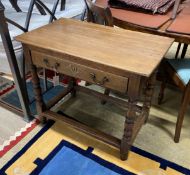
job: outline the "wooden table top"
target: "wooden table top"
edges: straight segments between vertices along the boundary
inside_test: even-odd
[[[62,18],[50,24],[27,33],[21,35],[16,37],[16,40],[28,45],[50,50],[50,51],[64,54],[71,55],[70,59],[73,61],[84,60],[90,64],[100,64],[106,66],[115,68],[123,71],[130,72],[143,76],[149,77],[151,74],[159,64],[165,54],[175,39],[148,34],[126,30],[118,28],[107,27],[90,23],[84,22],[79,21],[71,19],[66,19]]]

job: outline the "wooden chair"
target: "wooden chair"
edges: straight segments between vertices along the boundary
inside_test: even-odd
[[[180,3],[183,1],[181,0],[176,0],[174,6],[171,16],[171,19],[175,20],[176,17],[179,9]],[[181,55],[182,60],[184,58],[188,47],[188,45],[184,43]],[[180,50],[181,46],[182,43],[179,43],[177,49],[176,53],[175,58],[177,58]]]
[[[162,82],[158,100],[158,102],[160,105],[164,96],[164,91],[167,81],[169,81],[171,79],[175,85],[176,85],[182,90],[183,94],[179,111],[177,119],[176,127],[175,132],[174,140],[177,144],[179,142],[181,130],[185,113],[189,104],[190,100],[190,59],[165,59],[163,63],[163,69],[165,73],[165,80]]]
[[[83,18],[84,18],[86,11],[87,13],[87,21],[90,22],[103,25],[108,26],[114,27],[113,26],[113,19],[110,9],[107,7],[101,7],[96,5],[90,0],[85,0],[86,8],[86,10],[82,13],[84,13]],[[109,89],[105,89],[104,93],[105,95],[109,95],[110,91]],[[102,100],[101,103],[104,104],[107,102],[104,100]]]
[[[87,20],[88,22],[92,22],[97,24],[101,24],[107,26],[109,26],[113,27],[113,18],[110,10],[109,7],[102,7],[98,6],[95,4],[90,0],[85,0],[86,7],[87,13]]]

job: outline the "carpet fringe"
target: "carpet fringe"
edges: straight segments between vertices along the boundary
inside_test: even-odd
[[[14,142],[16,142],[18,138],[22,137],[22,135],[28,131],[29,131],[29,129],[35,125],[35,127],[37,123],[38,123],[40,122],[36,119],[35,119],[29,123],[26,124],[25,127],[21,128],[19,131],[15,132],[14,136],[10,136],[10,138],[8,140],[4,141],[2,145],[0,145],[0,152],[2,152],[5,148],[5,147],[9,146]]]

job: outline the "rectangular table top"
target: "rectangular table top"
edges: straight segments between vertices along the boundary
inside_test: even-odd
[[[100,25],[69,19],[62,18],[50,24],[29,32],[16,37],[16,40],[26,44],[59,53],[70,55],[70,59],[73,61],[84,60],[90,64],[100,64],[104,66],[112,67],[120,70],[134,73],[143,76],[150,76],[153,71],[154,71],[171,45],[175,39],[148,34],[126,30],[118,28],[108,27]]]

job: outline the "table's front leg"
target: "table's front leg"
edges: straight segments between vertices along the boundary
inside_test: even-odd
[[[154,90],[156,79],[156,74],[154,73],[150,78],[146,80],[146,83],[144,93],[144,98],[143,102],[142,115],[144,115],[146,119],[145,118],[145,123],[147,122],[148,118],[151,105],[152,101],[152,98]]]
[[[133,133],[135,118],[136,114],[134,113],[136,113],[135,109],[134,105],[135,106],[137,102],[133,101],[130,101],[129,108],[127,112],[127,115],[125,117],[124,130],[122,140],[121,139],[120,155],[121,160],[126,160],[128,157],[129,150],[131,146],[131,142]]]
[[[120,155],[121,160],[126,160],[128,157],[128,153],[132,143],[133,132],[134,128],[134,124],[136,116],[136,105],[138,101],[139,97],[140,85],[141,81],[141,77],[135,76],[131,76],[129,80],[128,88],[129,106],[127,113],[125,117],[124,129],[123,136],[121,140]]]

